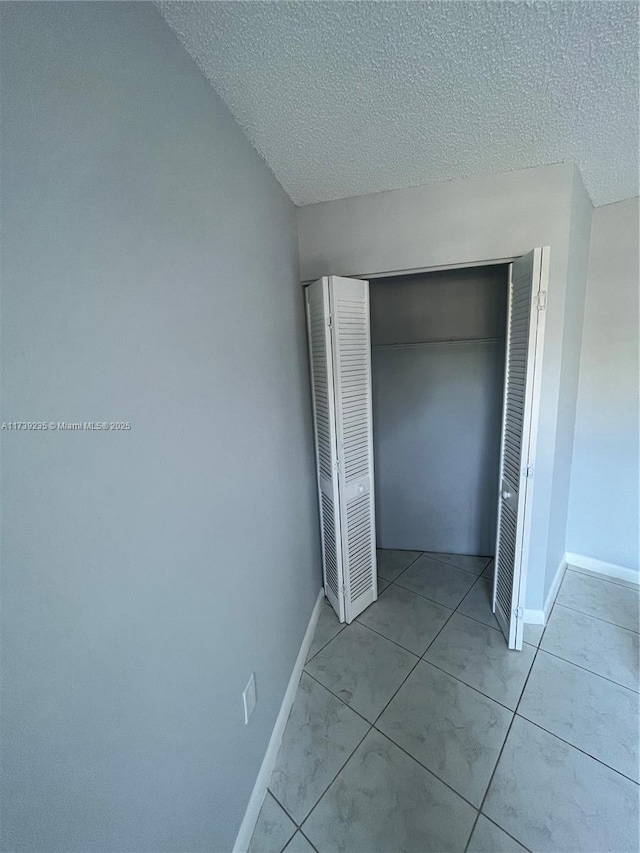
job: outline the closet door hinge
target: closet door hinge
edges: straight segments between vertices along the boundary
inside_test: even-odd
[[[547,297],[547,292],[542,290],[537,292],[536,298],[536,302],[537,310],[541,311],[546,309]]]
[[[334,327],[333,326],[333,315],[328,313],[326,321],[326,325],[330,328]]]
[[[525,469],[523,473],[525,478],[529,479],[533,478],[534,470],[534,465],[530,465],[525,468]]]
[[[524,614],[523,607],[518,607],[513,609],[513,614],[516,619],[522,619]]]

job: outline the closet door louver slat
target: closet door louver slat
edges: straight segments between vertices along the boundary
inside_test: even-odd
[[[544,327],[544,300],[539,294],[547,289],[549,251],[546,247],[537,249],[512,263],[510,271],[508,314],[499,501],[493,599],[493,608],[510,648],[522,649],[524,621],[523,617],[525,584],[528,558],[534,465],[534,441],[538,420]]]

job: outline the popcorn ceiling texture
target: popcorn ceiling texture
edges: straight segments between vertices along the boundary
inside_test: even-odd
[[[638,2],[612,2],[366,2],[158,2],[160,11],[296,204],[304,204],[451,179],[567,161],[577,162],[595,206],[638,195]]]

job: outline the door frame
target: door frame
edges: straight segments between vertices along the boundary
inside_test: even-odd
[[[548,278],[550,258],[550,247],[546,245],[542,247],[532,247],[523,254],[497,258],[482,258],[475,261],[471,261],[422,267],[368,272],[364,273],[341,273],[342,276],[355,279],[365,279],[369,281],[391,277],[407,276],[415,274],[489,266],[510,264],[527,254],[535,248],[543,248],[541,272]],[[533,495],[535,491],[535,476],[526,479],[525,502],[523,517],[522,546],[519,571],[516,575],[514,566],[514,585],[517,584],[517,606],[521,612],[519,636],[516,640],[516,648],[521,650],[524,620],[526,587],[527,583],[531,538]],[[541,362],[534,375],[532,414],[527,437],[527,453],[529,457],[537,446],[538,440],[542,383]],[[535,351],[535,356],[541,356],[544,344],[546,311],[538,322],[538,330]],[[303,288],[318,279],[300,281]],[[497,495],[498,515],[500,511],[500,491]],[[502,385],[506,387],[506,364]],[[507,327],[504,333],[508,332],[509,315],[507,318]],[[335,273],[326,272],[327,276]]]

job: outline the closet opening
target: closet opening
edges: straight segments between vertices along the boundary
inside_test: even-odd
[[[376,535],[378,549],[427,552],[440,560],[443,572],[466,564],[455,556],[495,557],[502,420],[504,396],[509,265],[498,264],[373,279],[369,282]]]
[[[512,261],[365,279],[328,275],[307,286],[305,294],[308,330],[325,594],[341,620],[349,623],[377,599],[376,546],[384,551],[416,551],[438,556],[430,573],[445,572],[465,557],[467,570],[477,557],[495,557],[491,607],[511,649],[522,649],[525,595],[531,535],[550,249],[542,246]]]

